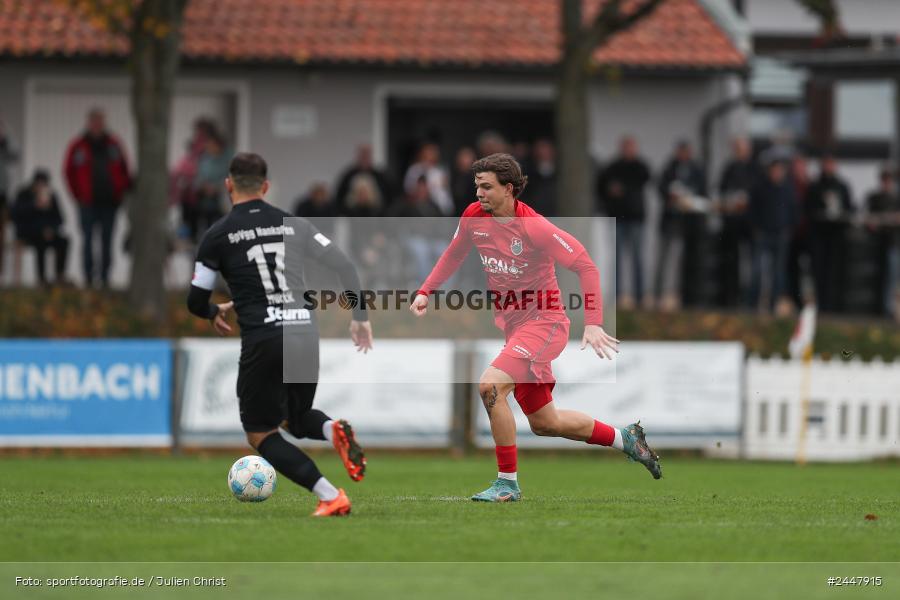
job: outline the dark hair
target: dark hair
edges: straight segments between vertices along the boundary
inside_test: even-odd
[[[233,184],[237,191],[246,193],[258,191],[267,179],[267,165],[263,158],[257,154],[253,153],[238,153],[233,158],[229,166],[229,176]]]
[[[33,172],[32,181],[32,185],[39,183],[49,184],[50,180],[50,174],[47,170],[42,168],[38,168]]]
[[[497,177],[499,183],[503,186],[511,183],[513,187],[513,196],[517,198],[525,188],[528,181],[528,177],[524,175],[521,166],[512,155],[504,153],[495,153],[480,159],[474,162],[472,166],[472,172],[476,174],[488,172],[493,172]]]
[[[205,135],[218,134],[217,130],[216,125],[212,120],[206,117],[198,117],[194,122],[194,127],[199,130]]]
[[[217,129],[213,128],[206,132],[207,141],[212,141],[217,144],[220,148],[224,148],[226,144],[226,140],[224,136]]]

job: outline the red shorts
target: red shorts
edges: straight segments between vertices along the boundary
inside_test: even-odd
[[[568,319],[553,320],[543,319],[533,319],[506,331],[506,344],[498,356],[492,361],[491,366],[507,373],[515,381],[514,395],[524,414],[529,415],[535,412],[552,401],[552,390],[556,386],[550,362],[560,355],[568,342],[569,326]]]

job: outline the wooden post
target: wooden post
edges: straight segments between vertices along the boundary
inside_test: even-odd
[[[473,446],[473,422],[472,399],[474,382],[470,381],[474,372],[472,368],[474,348],[472,344],[465,342],[458,342],[455,347],[453,365],[452,398],[452,409],[450,439],[450,448],[452,456],[465,456]]]

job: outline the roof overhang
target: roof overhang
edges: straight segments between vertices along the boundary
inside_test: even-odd
[[[777,56],[795,66],[808,69],[814,77],[833,79],[900,79],[900,47],[892,46],[881,48],[842,48],[784,53]]]

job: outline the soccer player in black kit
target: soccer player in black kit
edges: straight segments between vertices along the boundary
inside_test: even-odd
[[[332,441],[353,481],[363,480],[366,462],[349,424],[344,420],[334,420],[312,406],[319,371],[319,342],[314,313],[304,308],[287,308],[305,295],[301,257],[316,261],[336,272],[344,289],[360,294],[360,282],[356,269],[343,252],[311,224],[271,205],[262,200],[269,188],[266,162],[257,154],[239,153],[231,160],[226,186],[233,204],[231,212],[211,226],[200,242],[187,306],[194,315],[210,320],[216,330],[224,335],[231,331],[225,316],[234,307],[241,330],[241,350],[237,388],[241,421],[249,443],[284,476],[314,493],[320,500],[314,516],[334,516],[350,514],[351,504],[343,489],[336,489],[320,472],[308,455],[282,437],[278,427],[283,427],[296,437]],[[350,332],[358,351],[366,352],[372,348],[372,332],[364,306],[354,306]],[[233,298],[229,303],[215,304],[209,302],[218,272],[225,278]],[[291,259],[298,259],[288,272],[285,268],[286,245],[291,249]],[[295,383],[285,383],[286,376]]]

